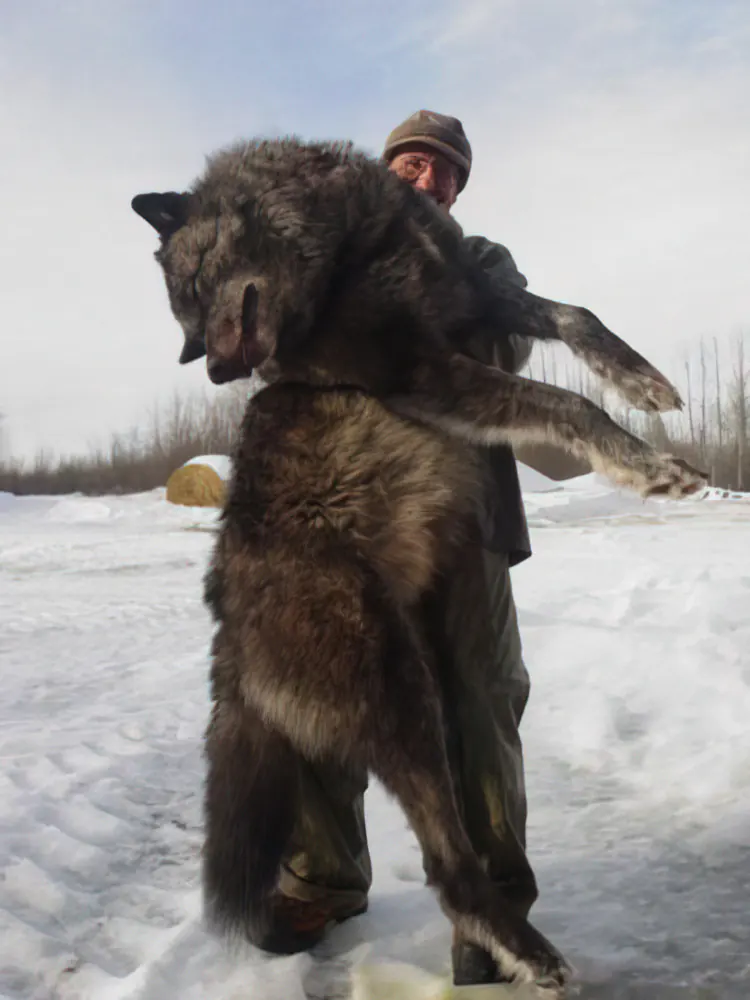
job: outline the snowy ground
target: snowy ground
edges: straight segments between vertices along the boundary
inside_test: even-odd
[[[206,662],[211,627],[200,600],[200,580],[212,538],[213,514],[169,507],[160,492],[130,498],[0,498],[0,997],[15,1000],[295,1000],[336,997],[346,965],[368,950],[444,972],[450,931],[421,880],[420,860],[399,812],[375,786],[367,798],[376,877],[369,914],[338,929],[316,955],[267,961],[252,951],[230,956],[201,930],[199,890],[201,735],[207,711]],[[750,502],[729,499],[677,504],[642,503],[585,479],[559,490],[526,493],[536,556],[513,572],[526,654],[534,685],[524,728],[530,803],[530,851],[542,888],[535,921],[572,959],[587,982],[583,997],[688,997],[703,983],[714,987],[713,997],[747,998],[750,987]],[[526,476],[527,489],[545,490],[545,480]]]

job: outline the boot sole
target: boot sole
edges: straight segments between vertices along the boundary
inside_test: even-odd
[[[269,931],[264,938],[252,943],[260,949],[271,954],[284,955],[291,955],[310,950],[322,941],[329,929],[357,916],[364,914],[369,907],[366,901],[361,907],[338,916],[333,915],[324,927],[318,930],[306,933],[295,933],[279,928],[274,928]]]

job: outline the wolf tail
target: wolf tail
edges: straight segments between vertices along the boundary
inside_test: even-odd
[[[243,706],[223,706],[216,710],[207,734],[206,747],[208,770],[205,797],[205,841],[203,865],[204,912],[208,923],[217,932],[231,936],[240,935],[255,943],[261,942],[269,930],[270,918],[269,897],[276,884],[283,855],[293,831],[298,793],[298,780],[293,749],[283,736],[269,728],[253,708]]]

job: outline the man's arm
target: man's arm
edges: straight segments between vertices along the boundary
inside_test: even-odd
[[[478,336],[473,339],[467,352],[477,360],[516,374],[530,358],[534,342],[527,338],[490,329],[486,329]],[[464,237],[464,244],[491,280],[496,280],[503,283],[510,283],[525,289],[528,283],[526,278],[518,269],[510,252],[505,246],[491,241],[481,236]]]

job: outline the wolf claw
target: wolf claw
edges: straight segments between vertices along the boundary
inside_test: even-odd
[[[643,462],[631,468],[615,474],[615,479],[619,484],[632,489],[645,498],[663,496],[673,499],[681,499],[695,494],[708,485],[708,476],[690,465],[687,461],[668,454],[655,453],[646,458]]]
[[[684,405],[681,396],[675,387],[660,375],[641,372],[625,372],[615,379],[610,373],[609,381],[622,397],[634,407],[645,412],[667,412],[675,410],[682,410]]]

